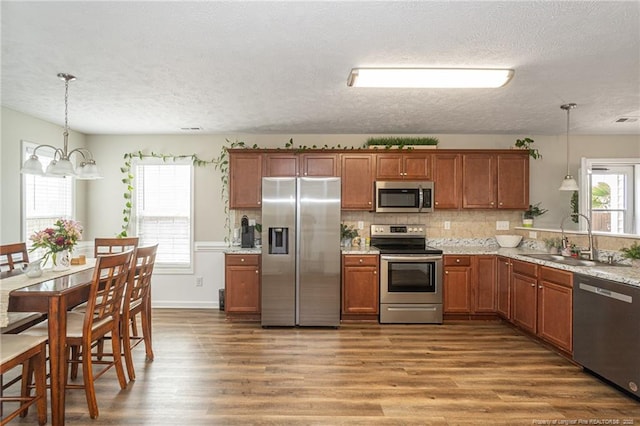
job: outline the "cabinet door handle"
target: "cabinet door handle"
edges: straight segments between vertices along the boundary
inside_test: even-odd
[[[373,203],[370,201],[367,203],[370,205]]]
[[[447,271],[443,272],[447,275],[450,273]]]
[[[257,204],[260,205],[261,203],[261,201],[258,201]]]
[[[259,270],[254,271],[257,273],[255,274],[259,274]]]
[[[307,172],[305,172],[304,175],[307,176]]]
[[[246,260],[243,258],[241,258],[241,262],[244,262]]]
[[[363,258],[359,259],[359,263],[363,263],[363,259],[361,259]]]
[[[541,285],[539,285],[538,288],[541,289],[544,287]]]
[[[460,263],[460,259],[458,259],[460,258],[456,259],[456,263]]]
[[[435,204],[436,205],[440,204],[436,201]]]
[[[498,204],[501,206],[504,204],[501,202]]]
[[[503,263],[507,266],[509,266],[509,262],[507,262]]]
[[[490,205],[493,206],[495,204],[492,200],[492,202],[490,202]]]
[[[531,287],[535,287],[535,284],[533,283],[531,283]]]
[[[373,271],[373,274],[376,275],[377,275],[377,271]]]

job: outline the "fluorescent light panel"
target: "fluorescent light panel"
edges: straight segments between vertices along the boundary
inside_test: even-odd
[[[346,84],[352,87],[402,88],[498,88],[509,82],[515,71],[508,69],[456,69],[434,68],[353,68]]]

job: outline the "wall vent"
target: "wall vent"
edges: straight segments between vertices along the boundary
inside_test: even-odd
[[[631,123],[636,122],[638,121],[638,117],[621,117],[617,119],[614,121],[617,123]]]
[[[200,127],[181,127],[180,130],[185,131],[200,131],[203,129]]]

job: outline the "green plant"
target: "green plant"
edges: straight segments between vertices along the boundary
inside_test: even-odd
[[[367,140],[366,146],[383,146],[387,149],[391,149],[393,147],[397,147],[398,149],[402,149],[406,146],[417,145],[438,145],[439,141],[437,138],[431,137],[420,137],[422,138],[414,137],[372,137]]]
[[[254,227],[255,232],[261,233],[262,231],[262,225],[260,223],[256,223]]]
[[[570,204],[572,213],[573,213],[571,219],[574,223],[578,223],[579,221],[579,216],[577,215],[579,212],[579,193],[578,191],[574,191],[571,198]]]
[[[631,259],[635,260],[640,259],[640,244],[639,244],[635,242],[628,248],[624,247],[620,250],[622,252],[622,256],[625,258]]]
[[[541,203],[537,203],[533,205],[530,204],[527,210],[525,210],[524,214],[524,218],[527,219],[532,219],[538,216],[545,214],[548,210],[540,207]]]
[[[349,226],[345,226],[347,225],[341,223],[340,225],[341,235],[341,239],[348,239],[350,240],[358,236],[359,236],[358,230],[353,227],[353,225]]]
[[[520,149],[525,149],[529,151],[529,155],[534,159],[540,159],[543,157],[542,156],[537,148],[533,148],[532,145],[534,142],[534,140],[530,138],[526,138],[522,139],[517,139],[514,146]]]
[[[561,248],[562,246],[562,239],[560,238],[551,238],[547,239],[543,239],[544,243],[547,248]]]

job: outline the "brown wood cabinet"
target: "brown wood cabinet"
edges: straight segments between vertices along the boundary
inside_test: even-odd
[[[538,289],[538,336],[571,354],[572,344],[573,293],[573,274],[569,272],[547,267],[542,265],[539,270]]]
[[[511,320],[511,259],[503,256],[497,256],[496,263],[497,272],[496,273],[497,297],[497,303],[496,310],[499,315],[505,319]]]
[[[537,332],[537,273],[538,265],[526,262],[516,260],[512,260],[512,274],[511,278],[512,294],[512,321],[520,327],[534,334]]]
[[[249,317],[259,319],[259,315],[261,311],[260,274],[260,255],[256,254],[225,254],[225,312],[229,317],[238,316]]]
[[[312,154],[301,154],[299,158],[300,170],[300,176],[317,177],[329,177],[340,176],[340,160],[338,154],[322,153],[316,153]]]
[[[443,309],[445,314],[455,314],[449,317],[460,317],[459,315],[479,317],[488,315],[495,316],[496,308],[496,261],[495,256],[487,255],[445,255],[443,259],[444,270],[443,291]]]
[[[268,177],[298,177],[298,157],[295,153],[281,154],[274,154],[270,153],[264,155],[264,171],[263,176]]]
[[[432,180],[432,154],[412,153],[410,154],[378,154],[376,161],[376,179],[381,180]]]
[[[341,205],[343,210],[365,210],[370,211],[374,209],[374,179],[375,163],[376,157],[371,154],[341,154],[341,179],[342,203]]]
[[[433,168],[434,192],[434,207],[437,209],[456,209],[460,208],[462,199],[462,179],[461,158],[460,154],[434,154]]]
[[[477,153],[466,153],[462,155],[462,178],[463,182],[462,197],[462,208],[493,209],[527,209],[529,201],[529,158],[527,152],[515,152],[511,154]]]
[[[252,208],[261,208],[262,154],[255,152],[244,153],[238,152],[229,152],[229,206],[231,209]]]
[[[468,314],[472,312],[472,303],[471,256],[447,255],[443,257],[444,274],[443,285],[443,310],[445,314],[457,313]]]
[[[342,305],[341,316],[343,320],[377,320],[379,311],[379,255],[343,255],[342,260]]]

